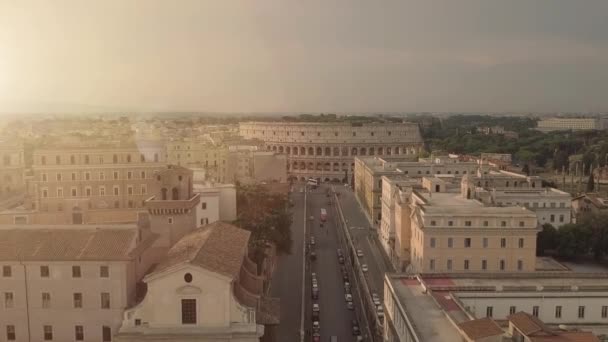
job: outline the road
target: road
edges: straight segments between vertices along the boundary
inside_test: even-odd
[[[310,330],[312,323],[312,303],[319,303],[320,311],[321,340],[326,341],[333,335],[337,336],[339,341],[355,341],[352,332],[352,320],[356,318],[355,312],[346,308],[344,285],[337,256],[337,248],[345,249],[339,243],[334,217],[329,217],[321,229],[319,217],[321,208],[325,208],[330,216],[334,213],[327,201],[332,200],[325,195],[325,186],[308,193],[308,214],[314,216],[314,220],[309,221],[309,235],[315,236],[315,246],[310,248],[317,253],[317,261],[311,262],[306,277],[307,300],[306,325]],[[319,289],[319,300],[311,300],[311,272],[316,272]],[[306,341],[311,341],[309,336]]]
[[[283,255],[278,258],[277,265],[272,278],[270,291],[272,296],[280,298],[281,302],[281,321],[277,330],[277,342],[288,341],[299,341],[300,337],[301,298],[302,286],[303,282],[302,275],[303,243],[304,239],[304,194],[299,192],[293,192],[290,197],[294,204],[292,209],[293,215],[293,221],[291,227],[292,237],[293,241],[292,254],[288,255]]]

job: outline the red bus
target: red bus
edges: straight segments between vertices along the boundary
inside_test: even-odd
[[[327,218],[327,213],[325,209],[323,208],[321,209],[320,220],[323,222],[325,222]]]

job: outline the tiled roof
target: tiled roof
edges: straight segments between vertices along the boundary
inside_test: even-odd
[[[232,225],[221,222],[216,222],[196,230],[185,236],[176,243],[169,251],[165,260],[156,268],[155,272],[159,272],[168,268],[181,264],[188,263],[199,266],[210,271],[224,275],[234,279],[238,276],[247,248],[250,232]]]
[[[547,331],[548,330],[544,323],[537,318],[525,312],[519,312],[514,314],[507,317],[510,322],[519,330],[525,335],[530,335],[539,332]]]
[[[503,331],[500,327],[495,321],[490,318],[483,318],[464,322],[459,324],[459,328],[466,334],[469,339],[474,340],[492,336],[495,336],[503,334]]]
[[[49,228],[41,229],[0,229],[0,260],[9,261],[17,260],[28,261],[38,261],[105,260],[130,260],[132,250],[136,247],[137,229],[86,228],[78,229]]]

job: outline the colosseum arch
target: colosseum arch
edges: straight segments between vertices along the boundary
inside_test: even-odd
[[[395,154],[398,155],[400,154],[400,147],[396,146],[398,147],[395,147]]]
[[[374,147],[370,147],[369,150],[369,154],[370,156],[374,155],[375,149],[374,151]]]
[[[342,163],[342,171],[347,171],[348,169],[347,165],[346,163]]]
[[[308,165],[307,169],[309,170],[313,170],[315,169],[314,164],[313,162],[309,162]]]
[[[379,155],[383,155],[383,149],[382,147],[378,147],[378,149],[377,154]]]
[[[322,162],[317,162],[316,165],[316,170],[318,171],[322,171],[323,167],[323,166]]]
[[[340,166],[339,163],[335,162],[334,164],[333,162],[333,171],[338,171],[340,170]]]
[[[325,147],[325,154],[323,155],[327,156],[331,156],[331,148],[329,147]]]
[[[279,146],[278,148],[278,152],[281,153],[285,152],[284,151],[284,150],[283,146]]]
[[[285,149],[286,149],[286,154],[291,154],[291,147],[287,146]]]
[[[314,149],[313,147],[309,147],[308,149],[308,153],[307,154],[311,156],[315,155],[314,154]]]
[[[288,163],[286,166],[287,167],[287,171],[291,170],[290,169],[291,164]]]
[[[292,165],[293,165],[292,168],[292,170],[297,170],[298,168],[298,162],[294,161]]]
[[[300,162],[300,164],[299,169],[304,170],[306,170],[306,166],[305,162],[301,161],[303,162]]]
[[[342,147],[342,156],[348,156],[348,147]]]
[[[304,147],[300,147],[300,155],[305,155],[306,153],[306,148]]]
[[[360,155],[364,156],[366,155],[366,151],[367,151],[365,147],[361,147],[360,150]]]
[[[392,149],[391,147],[387,147],[386,149],[386,153],[387,155],[391,155],[392,153]]]
[[[327,161],[324,165],[324,171],[331,171],[331,164],[328,162]]]
[[[333,156],[339,156],[340,154],[340,149],[338,147],[334,147],[333,150]]]
[[[298,147],[293,147],[293,148],[292,152],[293,150],[293,155],[298,155],[298,149],[299,151]]]
[[[321,147],[317,147],[316,150],[316,154],[317,156],[321,156],[322,154],[322,149]]]
[[[351,153],[351,155],[355,156],[358,155],[358,151],[356,147],[353,147]]]
[[[273,146],[272,149],[273,151],[277,151],[277,146]]]

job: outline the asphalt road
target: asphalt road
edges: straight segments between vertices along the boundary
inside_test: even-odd
[[[296,342],[300,340],[301,294],[303,281],[302,280],[302,265],[303,251],[304,229],[303,225],[304,219],[304,194],[296,191],[292,193],[290,197],[294,204],[292,209],[293,215],[293,221],[291,227],[293,243],[292,254],[280,256],[271,282],[271,287],[270,291],[272,296],[280,298],[281,302],[281,321],[277,330],[277,342],[290,341]]]
[[[312,322],[312,303],[319,303],[320,310],[321,341],[328,341],[330,336],[337,336],[339,341],[354,341],[355,339],[352,334],[352,320],[357,318],[354,312],[346,308],[344,285],[337,256],[337,249],[341,248],[345,251],[345,247],[339,246],[338,234],[334,220],[332,207],[328,203],[331,198],[326,197],[325,188],[321,187],[308,193],[308,214],[313,216],[314,220],[308,221],[309,225],[308,233],[315,237],[315,246],[310,249],[315,251],[317,255],[316,261],[310,262],[306,277],[307,300],[306,319],[306,328],[311,330]],[[312,300],[310,272],[316,272],[319,289],[319,300]],[[320,227],[320,208],[325,208],[329,214],[323,228]],[[310,334],[305,341],[311,341]]]

